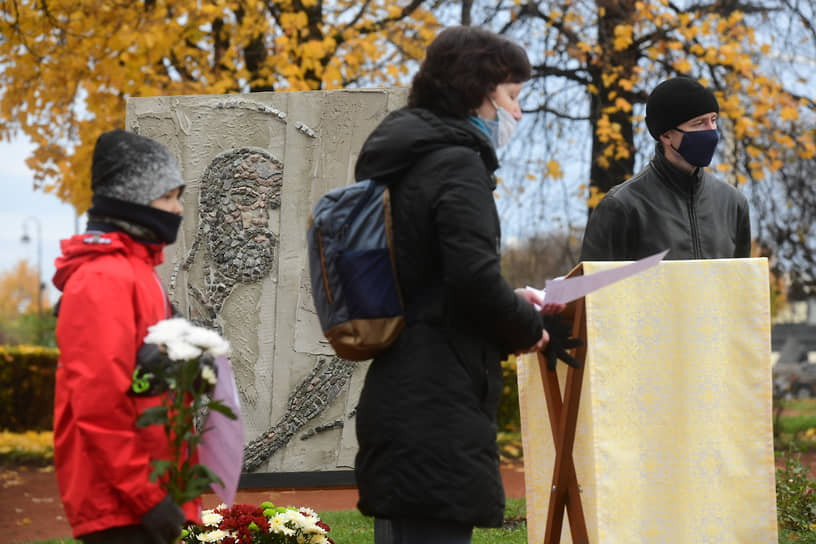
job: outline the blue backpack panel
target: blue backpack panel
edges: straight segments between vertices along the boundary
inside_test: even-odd
[[[393,343],[405,326],[403,302],[398,284],[393,247],[390,206],[390,195],[386,185],[372,180],[365,180],[327,192],[315,205],[307,232],[309,262],[313,300],[323,332],[339,357],[354,361],[370,359]]]

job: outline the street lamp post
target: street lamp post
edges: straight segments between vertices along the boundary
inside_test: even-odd
[[[38,323],[37,328],[38,337],[41,337],[42,317],[42,292],[43,288],[42,277],[42,232],[41,223],[38,218],[29,215],[23,222],[23,233],[21,240],[24,244],[32,241],[27,230],[26,225],[29,221],[33,221],[36,225],[37,233],[37,288],[36,299]]]

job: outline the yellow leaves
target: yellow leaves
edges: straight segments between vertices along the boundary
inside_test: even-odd
[[[125,100],[130,96],[247,92],[251,85],[291,90],[341,87],[353,79],[379,84],[398,84],[407,74],[404,57],[420,58],[440,26],[431,11],[409,8],[410,3],[372,0],[354,25],[349,25],[349,14],[357,14],[360,4],[347,0],[325,3],[323,10],[314,10],[319,0],[281,0],[269,3],[259,0],[179,0],[154,2],[146,9],[144,3],[103,2],[78,4],[60,0],[48,3],[49,17],[42,15],[42,2],[16,2],[16,28],[10,28],[8,18],[0,18],[3,39],[0,43],[0,85],[0,132],[5,128],[4,119],[15,130],[20,129],[37,146],[30,160],[38,185],[53,188],[61,199],[72,202],[80,213],[90,205],[89,173],[92,147],[98,133],[124,124]],[[246,50],[250,44],[263,44],[263,52]],[[274,18],[269,10],[273,4],[278,12]]]
[[[734,10],[729,15],[727,20],[729,25],[734,26],[741,22],[744,17],[744,13],[738,10]]]
[[[809,139],[805,141],[800,140],[800,144],[798,148],[798,157],[804,159],[808,160],[816,158],[816,145],[812,139]]]
[[[631,91],[634,85],[633,81],[629,79],[623,78],[622,78],[618,80],[618,84],[620,88],[626,91]]]
[[[621,111],[628,112],[632,111],[632,105],[626,100],[622,97],[617,97],[615,100],[615,107]]]
[[[690,63],[687,58],[682,57],[675,60],[672,64],[674,68],[678,73],[685,74],[689,73],[691,71],[692,67]]]
[[[544,176],[555,180],[563,178],[564,174],[558,161],[554,159],[550,159],[547,163],[545,167],[545,171]]]
[[[796,144],[792,137],[788,133],[775,132],[773,136],[774,141],[783,146],[791,150]]]
[[[587,201],[587,205],[589,209],[594,209],[605,195],[607,193],[600,191],[596,186],[590,186],[590,195]]]
[[[621,127],[619,123],[611,123],[608,116],[604,115],[598,120],[596,134],[600,141],[605,143],[613,140],[621,138]]]
[[[614,35],[613,46],[615,50],[620,51],[624,50],[634,43],[633,38],[633,34],[634,30],[632,25],[622,24],[617,24],[614,29]]]
[[[308,24],[308,17],[305,11],[299,11],[294,13],[290,12],[281,14],[280,19],[280,25],[287,35],[291,35],[300,29],[305,28]]]
[[[797,109],[793,106],[786,106],[781,109],[780,115],[781,119],[787,121],[794,121],[799,119],[799,113]]]
[[[5,430],[0,431],[0,454],[6,455],[13,452],[33,454],[39,455],[45,458],[49,458],[53,456],[53,432],[49,431],[27,431],[20,433],[16,433]]]

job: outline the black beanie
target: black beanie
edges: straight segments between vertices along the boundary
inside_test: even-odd
[[[97,140],[93,154],[91,186],[94,194],[143,205],[148,205],[153,201],[171,190],[184,185],[177,162],[163,145],[149,138],[127,131],[117,129],[102,134]]]
[[[646,105],[646,123],[649,131],[655,140],[659,140],[660,135],[700,115],[713,112],[719,113],[719,105],[713,93],[695,80],[684,76],[680,76],[661,82],[649,95]]]

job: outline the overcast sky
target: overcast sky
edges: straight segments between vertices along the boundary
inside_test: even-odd
[[[33,175],[24,162],[34,148],[25,137],[19,136],[11,142],[0,141],[0,272],[6,272],[23,259],[27,259],[32,267],[37,267],[37,220],[41,227],[42,249],[42,279],[48,286],[48,294],[51,301],[56,300],[58,294],[51,284],[51,279],[54,273],[54,259],[59,255],[59,240],[71,236],[75,229],[75,215],[73,207],[63,203],[56,197],[33,189]],[[21,241],[24,229],[24,222],[31,240],[28,244]],[[84,229],[84,223],[81,219],[79,227]]]

